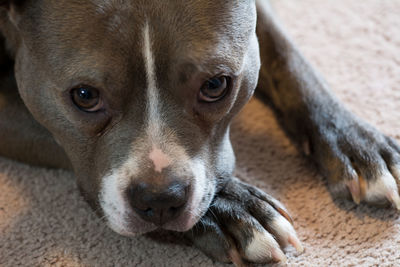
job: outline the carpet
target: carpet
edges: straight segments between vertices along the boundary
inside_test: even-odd
[[[289,266],[391,266],[400,265],[400,214],[392,209],[380,209],[338,200],[333,201],[325,186],[323,179],[297,151],[279,127],[271,110],[254,98],[234,121],[231,134],[238,161],[236,173],[238,177],[265,190],[284,203],[293,216],[296,229],[306,251],[298,256],[293,248],[286,249]],[[229,266],[213,262],[200,252],[170,235],[160,236],[156,234],[134,238],[121,237],[111,231],[91,211],[79,194],[72,174],[68,172],[34,167],[0,158],[0,266]],[[400,0],[366,0],[362,1],[330,0],[275,0],[273,4],[287,29],[306,57],[326,78],[332,89],[351,110],[400,142]]]

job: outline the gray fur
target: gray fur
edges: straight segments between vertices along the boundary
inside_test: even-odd
[[[232,119],[248,101],[255,89],[273,106],[284,128],[299,147],[308,146],[309,157],[314,161],[338,194],[350,196],[345,183],[353,178],[354,173],[361,175],[369,186],[379,179],[383,168],[394,170],[400,161],[400,148],[396,143],[350,113],[331,93],[323,80],[304,59],[278,23],[267,1],[153,0],[90,0],[86,1],[68,0],[27,0],[23,1],[0,1],[0,29],[3,36],[0,52],[1,67],[0,88],[0,154],[34,164],[73,169],[83,195],[98,213],[102,213],[99,204],[102,177],[121,166],[133,154],[137,156],[137,163],[142,169],[129,179],[157,183],[149,161],[145,156],[149,148],[144,142],[147,79],[141,39],[143,25],[149,23],[156,69],[158,92],[162,101],[160,115],[165,125],[164,134],[173,133],[177,145],[184,148],[190,159],[198,157],[207,165],[205,190],[198,208],[202,217],[188,235],[206,253],[219,260],[242,264],[242,260],[252,258],[246,250],[254,240],[253,231],[269,231],[281,245],[286,245],[285,235],[270,227],[278,219],[291,220],[284,207],[271,197],[251,186],[232,178],[235,160],[229,138],[229,125]],[[82,112],[73,105],[68,91],[81,83],[98,88],[105,101],[105,111],[93,114]],[[197,94],[203,82],[220,73],[232,77],[232,85],[226,97],[213,104],[197,102]],[[186,167],[186,161],[170,166],[160,177],[181,179],[193,184],[194,177]],[[131,232],[144,232],[154,228],[136,218],[132,212],[129,216]],[[167,229],[182,230],[182,218],[167,225]],[[261,261],[278,260],[269,254],[264,254]],[[208,242],[215,242],[216,247],[207,246]]]

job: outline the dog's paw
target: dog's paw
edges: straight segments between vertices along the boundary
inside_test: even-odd
[[[215,197],[208,211],[201,219],[186,235],[193,241],[196,246],[213,259],[224,262],[232,262],[237,266],[244,266],[246,262],[263,263],[271,261],[280,262],[286,262],[286,257],[281,249],[289,244],[293,245],[300,253],[304,250],[291,223],[291,219],[288,213],[281,203],[266,194],[260,190],[250,185],[244,183],[233,177]]]
[[[318,137],[316,141],[313,145],[315,154],[310,156],[312,156],[328,179],[330,189],[334,196],[347,197],[357,203],[363,202],[374,205],[383,206],[387,206],[391,204],[400,211],[400,201],[397,182],[400,180],[400,147],[395,140],[381,133],[373,127],[352,117],[344,117],[339,123],[339,127],[333,123],[327,127],[321,128],[317,135]]]

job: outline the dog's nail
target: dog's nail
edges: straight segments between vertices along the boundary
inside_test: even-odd
[[[400,211],[400,198],[398,192],[395,190],[390,190],[387,195],[388,200],[393,204],[396,209]]]
[[[347,185],[351,194],[353,200],[357,205],[360,204],[361,200],[361,193],[360,184],[358,178],[354,178],[356,179],[353,179],[348,182],[347,181]]]
[[[304,250],[304,249],[300,241],[297,237],[297,236],[294,235],[290,235],[288,241],[296,250],[298,253],[302,253]]]
[[[282,209],[283,208],[276,207],[276,210],[286,219],[292,224],[293,224],[293,220],[290,215],[289,213]]]
[[[283,252],[279,249],[278,248],[274,248],[271,253],[272,255],[273,260],[277,262],[286,263],[287,259]]]
[[[304,141],[302,145],[304,154],[307,156],[311,155],[311,151],[310,144],[309,140],[305,140],[307,141]]]
[[[229,252],[229,256],[233,264],[237,267],[245,267],[248,266],[244,263],[243,262],[241,257],[239,253],[236,249],[231,249]]]
[[[367,190],[367,183],[365,179],[361,176],[360,177],[359,175],[358,180],[360,191],[360,199],[363,200],[365,198]]]
[[[393,175],[394,178],[398,180],[400,180],[400,165],[397,165],[390,167],[390,170]]]

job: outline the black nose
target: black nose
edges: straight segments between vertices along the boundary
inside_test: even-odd
[[[160,226],[167,222],[177,218],[183,211],[188,198],[189,185],[177,182],[172,182],[166,185],[153,185],[142,182],[139,182],[131,185],[128,191],[128,198],[132,207],[141,218]]]

